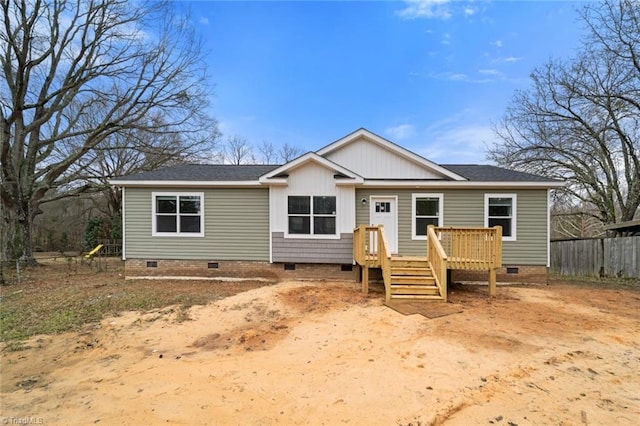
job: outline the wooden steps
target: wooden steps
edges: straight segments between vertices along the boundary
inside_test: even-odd
[[[436,283],[431,269],[426,258],[412,257],[393,257],[391,260],[391,276],[390,295],[391,299],[416,300],[444,300]]]

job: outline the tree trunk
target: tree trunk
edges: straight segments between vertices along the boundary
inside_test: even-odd
[[[33,255],[33,246],[32,237],[33,223],[35,215],[31,207],[31,203],[27,200],[20,203],[20,212],[17,221],[21,237],[22,253],[20,257],[20,262],[28,266],[34,266],[38,264]]]

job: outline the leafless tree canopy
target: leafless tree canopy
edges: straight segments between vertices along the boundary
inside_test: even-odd
[[[285,163],[293,160],[298,157],[302,154],[302,150],[299,148],[288,143],[283,144],[278,151],[278,156],[281,162]]]
[[[204,114],[209,96],[200,43],[194,38],[189,19],[173,13],[170,2],[131,2],[127,0],[0,0],[0,65],[2,72],[0,83],[0,195],[5,216],[9,215],[20,224],[25,260],[32,259],[30,226],[51,189],[56,189],[57,194],[82,190],[78,183],[98,158],[104,160],[113,144],[126,144],[135,151],[137,141],[160,137],[163,141],[178,137],[192,148],[211,136],[209,130],[216,124]],[[105,161],[109,168],[118,168],[111,158]],[[98,169],[90,173],[113,172]]]
[[[246,164],[256,164],[256,159],[255,154],[251,145],[245,138],[238,135],[235,135],[228,138],[225,145],[223,155],[226,163],[237,165]]]
[[[576,212],[592,216],[604,224],[632,220],[637,213],[640,201],[640,9],[635,0],[622,0],[588,5],[581,15],[590,30],[576,58],[568,60],[553,60],[533,71],[531,88],[516,92],[502,120],[496,127],[496,132],[504,143],[490,150],[490,158],[502,165],[566,180],[566,190]]]

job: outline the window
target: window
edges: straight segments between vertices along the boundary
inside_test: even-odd
[[[502,226],[503,241],[516,241],[516,235],[517,199],[516,194],[485,194],[485,227]]]
[[[294,235],[336,235],[336,196],[288,196],[288,233]]]
[[[413,239],[426,239],[428,225],[442,226],[443,222],[443,194],[413,194],[412,207],[412,235]]]
[[[203,215],[203,193],[152,193],[153,202],[152,209],[153,213],[152,236],[204,236]]]
[[[375,204],[375,212],[378,213],[391,213],[391,204],[390,202],[386,202],[376,201]]]

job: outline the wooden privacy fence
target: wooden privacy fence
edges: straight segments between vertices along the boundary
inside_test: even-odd
[[[640,236],[627,237],[558,241],[551,242],[550,261],[551,272],[555,274],[585,276],[599,276],[633,278],[640,278]]]

